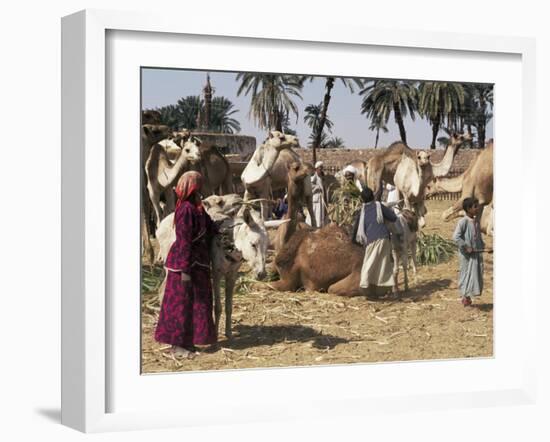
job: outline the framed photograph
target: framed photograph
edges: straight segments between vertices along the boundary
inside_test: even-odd
[[[533,161],[534,42],[529,39],[333,27],[327,35],[311,27],[268,30],[253,25],[236,29],[223,21],[182,25],[170,17],[93,10],[62,19],[62,223],[62,423],[85,432],[187,426],[297,418],[367,415],[372,413],[533,403],[536,389],[534,336],[535,270],[530,264],[529,222],[536,208],[527,173]],[[519,203],[518,217],[505,216],[509,199]]]

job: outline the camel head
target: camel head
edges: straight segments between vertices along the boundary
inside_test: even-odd
[[[248,264],[254,274],[255,278],[259,280],[263,279],[266,275],[265,265],[266,263],[268,243],[268,235],[261,216],[259,212],[247,206],[243,206],[236,218],[242,218],[243,223],[237,223],[235,227],[233,235],[236,248],[241,252],[243,258]]]
[[[264,144],[268,145],[278,151],[289,148],[300,148],[298,140],[296,136],[285,134],[279,131],[270,131],[267,139]]]
[[[457,149],[462,147],[472,142],[472,137],[469,133],[464,134],[460,134],[455,132],[453,132],[450,137],[449,142],[449,146]]]
[[[182,150],[181,154],[185,156],[187,160],[193,163],[199,162],[201,159],[201,153],[200,149],[201,143],[200,139],[195,137],[191,137],[186,141],[180,144]]]
[[[179,131],[175,131],[173,132],[171,137],[175,143],[181,147],[181,145],[187,141],[191,136],[191,132],[187,129],[182,129]]]
[[[144,124],[142,127],[142,140],[145,136],[145,141],[151,146],[171,136],[172,132],[168,126],[164,125],[148,124]]]
[[[430,164],[430,158],[431,154],[428,152],[422,151],[418,151],[417,154],[417,161],[419,166],[423,168]]]
[[[302,181],[311,174],[310,173],[307,165],[301,162],[292,162],[288,164],[288,173],[289,185],[291,181],[295,183]]]

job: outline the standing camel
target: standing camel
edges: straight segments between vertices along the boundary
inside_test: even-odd
[[[468,197],[474,197],[478,199],[479,203],[482,207],[489,205],[493,200],[493,140],[489,140],[485,148],[481,150],[465,171],[460,176],[449,178],[435,178],[430,185],[428,190],[428,194],[444,192],[461,192],[461,198],[453,205],[443,212],[442,217],[444,221],[449,221],[459,216],[464,199]]]
[[[152,246],[150,242],[150,235],[148,223],[151,213],[151,207],[146,186],[147,180],[145,169],[145,163],[150,151],[151,147],[157,143],[165,139],[170,137],[172,133],[169,127],[164,125],[150,124],[143,124],[141,128],[140,170],[141,180],[140,188],[141,194],[140,220],[141,228],[142,254],[146,256],[152,265],[154,258],[154,254]]]
[[[256,150],[241,175],[241,179],[245,188],[245,199],[260,199],[271,200],[273,191],[286,189],[289,165],[295,162],[302,163],[301,158],[292,148],[299,148],[298,138],[278,131],[271,131],[267,139]],[[305,185],[306,196],[305,202],[308,211],[313,217],[312,189],[310,180],[306,180]],[[262,216],[265,220],[269,217],[270,205],[262,202]],[[313,219],[313,227],[316,227]]]

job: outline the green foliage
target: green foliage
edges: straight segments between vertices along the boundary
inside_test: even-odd
[[[418,101],[418,91],[414,83],[410,81],[396,80],[376,80],[364,84],[368,84],[359,93],[363,98],[361,108],[361,113],[374,122],[380,124],[387,125],[391,114],[393,113],[394,119],[399,128],[402,140],[406,143],[406,134],[403,120],[408,114],[414,122]]]
[[[204,112],[204,101],[197,95],[195,96],[189,96],[180,98],[175,105],[170,105],[155,109],[161,113],[161,122],[175,130],[180,130],[184,128],[191,130],[196,130],[198,120],[199,112]],[[240,123],[233,116],[238,110],[234,109],[234,104],[229,100],[222,96],[217,96],[212,99],[210,121],[207,129],[213,132],[226,133],[230,134],[240,132],[241,128]]]
[[[328,214],[331,220],[340,226],[349,226],[353,224],[353,220],[356,213],[362,206],[362,202],[359,189],[355,185],[355,184],[347,181],[344,185],[334,191],[332,198],[328,206]]]
[[[259,74],[254,73],[238,73],[235,80],[241,82],[236,95],[246,94],[251,96],[251,106],[249,114],[254,120],[258,127],[267,130],[282,130],[283,121],[285,114],[293,113],[298,120],[298,108],[292,99],[293,97],[302,98],[300,93],[303,87],[304,77],[293,75]]]
[[[342,148],[346,145],[344,141],[341,137],[334,136],[324,142],[321,147],[324,148],[329,148],[333,149],[338,148]]]
[[[434,265],[445,262],[451,258],[456,251],[457,247],[454,242],[446,239],[437,234],[430,234],[430,235],[419,232],[417,239],[417,260],[420,265]]]

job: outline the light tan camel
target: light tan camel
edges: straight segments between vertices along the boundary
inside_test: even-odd
[[[201,160],[200,149],[200,140],[191,136],[189,130],[185,130],[174,133],[174,140],[164,140],[152,146],[149,153],[145,166],[148,194],[153,207],[156,218],[157,229],[162,219],[174,209],[175,205],[175,196],[172,190],[180,176],[186,171],[189,170],[192,164]],[[179,150],[179,154],[175,162],[170,161],[167,152],[167,148],[173,151]],[[165,202],[164,211],[161,207],[161,195],[165,196]]]
[[[241,175],[241,179],[245,188],[245,200],[258,198],[261,199],[271,200],[272,192],[286,188],[287,182],[288,169],[290,164],[296,162],[302,162],[301,157],[292,149],[299,148],[298,139],[294,136],[282,133],[278,131],[271,131],[267,139],[255,151],[252,157]],[[305,181],[306,202],[307,212],[313,215],[312,192],[310,179]],[[262,218],[267,219],[270,212],[270,205],[266,203],[262,203]]]
[[[424,204],[426,187],[434,178],[446,175],[450,170],[455,156],[460,146],[471,139],[469,135],[452,134],[443,159],[438,163],[433,163],[430,158],[431,153],[422,151],[416,152],[401,142],[393,143],[386,151],[375,154],[367,163],[367,184],[379,199],[383,193],[382,181],[395,185],[404,199],[405,207],[414,211],[419,217],[419,224],[422,228],[425,223],[424,216],[427,211]]]
[[[305,193],[305,182],[310,180],[309,169],[304,163],[298,162],[289,163],[288,170],[288,181],[287,194],[288,208],[287,212],[282,219],[284,221],[278,228],[273,243],[276,254],[290,238],[298,228],[302,228],[308,225],[303,222],[303,218],[299,213],[300,208],[304,206],[306,196]]]
[[[142,248],[142,254],[148,258],[151,265],[154,260],[154,252],[150,240],[150,235],[148,221],[151,215],[151,206],[146,186],[147,180],[145,169],[145,163],[152,146],[161,141],[172,136],[172,132],[168,126],[153,124],[144,124],[141,128],[140,154],[141,180],[141,205],[140,216]]]
[[[477,198],[481,206],[485,206],[491,203],[493,199],[493,140],[489,140],[486,146],[472,161],[464,173],[456,177],[450,178],[436,178],[431,182],[427,193],[431,194],[445,192],[461,192],[461,198],[452,206],[443,212],[442,217],[444,221],[449,221],[459,216],[464,199],[468,197],[473,197]]]

